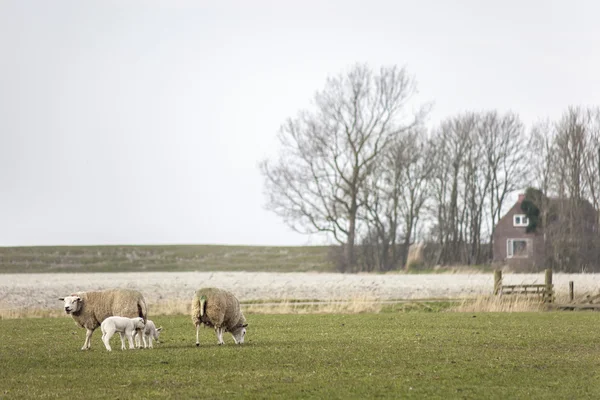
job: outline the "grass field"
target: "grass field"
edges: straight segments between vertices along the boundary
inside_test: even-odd
[[[246,343],[241,346],[234,345],[228,333],[225,346],[217,346],[213,330],[201,330],[201,347],[195,347],[194,327],[187,316],[153,317],[154,321],[166,329],[154,350],[106,351],[101,344],[99,332],[94,333],[91,351],[81,352],[85,330],[76,327],[70,318],[0,320],[0,398],[174,398],[307,398],[330,399],[368,398],[463,399],[600,399],[600,320],[596,313],[504,313],[385,312],[345,315],[248,315],[249,327]],[[119,338],[114,336],[113,348],[118,348]]]
[[[334,267],[328,257],[329,248],[324,246],[275,247],[263,246],[181,245],[132,246],[51,246],[29,247],[0,247],[0,273],[43,273],[66,272],[127,272],[150,271],[223,271],[307,272],[311,271],[326,272],[334,272]]]

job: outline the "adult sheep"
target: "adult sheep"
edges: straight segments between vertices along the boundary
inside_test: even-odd
[[[90,349],[91,345],[91,337],[95,329],[98,328],[105,319],[112,316],[118,316],[131,318],[138,317],[142,317],[145,323],[147,316],[147,308],[145,300],[143,296],[139,291],[126,289],[111,289],[109,290],[99,291],[77,292],[69,296],[58,298],[64,301],[65,312],[71,315],[76,324],[86,329],[86,336],[82,350]]]
[[[246,331],[248,325],[240,307],[238,299],[231,293],[225,290],[216,288],[204,288],[196,291],[192,301],[192,320],[196,327],[196,345],[199,346],[199,329],[201,324],[214,328],[216,333],[219,345],[224,344],[223,337],[223,332],[230,332],[236,344],[243,344]]]

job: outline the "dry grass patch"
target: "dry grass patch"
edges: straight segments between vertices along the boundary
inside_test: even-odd
[[[0,308],[0,320],[8,319],[31,318],[52,318],[61,317],[66,315],[64,310],[28,308],[19,309],[15,308]]]
[[[347,314],[370,313],[378,313],[383,309],[383,304],[376,299],[365,296],[360,296],[349,300],[313,301],[303,301],[285,300],[280,302],[258,303],[246,304],[242,305],[244,312],[250,314]]]
[[[518,312],[541,311],[543,305],[538,296],[533,297],[521,296],[493,296],[479,296],[475,298],[465,299],[458,305],[454,308],[451,308],[450,311],[463,312]]]
[[[191,299],[188,301],[170,299],[148,304],[149,314],[150,316],[157,315],[190,315],[191,311]]]
[[[365,296],[361,296],[348,300],[338,300],[324,301],[312,300],[304,301],[293,299],[287,299],[279,301],[274,300],[259,302],[255,302],[241,303],[241,307],[244,313],[249,314],[346,314],[369,313],[377,313],[381,311],[383,304],[379,300]],[[151,315],[189,315],[191,311],[191,301],[181,300],[168,300],[148,305]]]
[[[242,311],[247,314],[347,314],[370,313],[379,313],[385,305],[374,298],[362,296],[347,300],[319,301],[318,300],[304,301],[291,299],[280,301],[241,303]],[[190,315],[191,309],[191,300],[166,300],[148,304],[149,317],[159,316]],[[62,309],[35,309],[31,308],[15,309],[0,308],[0,319],[37,318],[62,317],[66,314]]]
[[[514,295],[500,296],[486,295],[462,300],[457,306],[449,309],[449,311],[462,312],[528,312],[541,311],[544,309],[544,305],[539,296],[535,295],[531,296],[512,296]]]
[[[328,301],[301,301],[293,299],[288,299],[280,301],[271,300],[273,301],[242,303],[241,305],[243,312],[247,314],[344,314],[369,313],[377,313],[381,311],[383,305],[375,299],[364,297],[358,297],[350,300]],[[191,311],[191,301],[181,300],[168,300],[148,305],[151,315],[189,315]]]

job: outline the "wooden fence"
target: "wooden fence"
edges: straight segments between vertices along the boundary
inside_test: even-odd
[[[498,270],[494,271],[494,295],[511,295],[515,294],[520,295],[539,295],[544,303],[553,303],[555,295],[554,288],[552,281],[552,269],[545,269],[545,284],[528,284],[508,285],[504,285],[502,281],[502,271]]]
[[[588,295],[581,299],[575,300],[574,291],[574,282],[569,280],[569,302],[565,304],[557,304],[555,301],[555,295],[554,286],[552,280],[552,269],[545,269],[545,284],[539,284],[503,285],[502,278],[502,272],[499,270],[494,271],[494,295],[514,295],[512,294],[536,295],[540,296],[541,300],[546,304],[548,309],[563,310],[591,310],[600,311],[600,294],[592,295]]]

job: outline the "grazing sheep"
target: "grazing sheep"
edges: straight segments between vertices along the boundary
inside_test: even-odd
[[[76,324],[86,329],[86,336],[82,350],[88,350],[91,346],[91,338],[93,331],[101,325],[102,321],[111,316],[140,317],[146,320],[147,316],[147,309],[145,300],[141,293],[135,290],[121,289],[112,289],[103,291],[77,292],[69,296],[59,298],[59,300],[63,300],[66,313],[71,315]]]
[[[117,316],[112,316],[107,318],[101,323],[102,339],[108,352],[112,350],[109,342],[114,333],[118,331],[121,341],[121,351],[126,349],[124,337],[127,337],[129,344],[129,349],[134,349],[133,334],[141,331],[145,328],[144,319],[141,317],[130,318]]]
[[[199,330],[201,323],[207,326],[214,327],[217,337],[219,345],[224,344],[223,337],[223,332],[230,332],[236,344],[243,344],[247,325],[246,320],[240,308],[238,299],[231,293],[222,289],[212,288],[204,288],[197,291],[194,296],[192,302],[192,319],[196,327],[196,345],[199,346]]]
[[[142,331],[136,331],[134,338],[136,343],[136,347],[141,347],[140,336],[142,337],[144,348],[153,348],[153,342],[152,344],[153,339],[158,342],[159,335],[162,331],[162,327],[157,328],[152,320],[147,320],[145,325],[145,329]],[[147,338],[149,344],[147,346]]]

